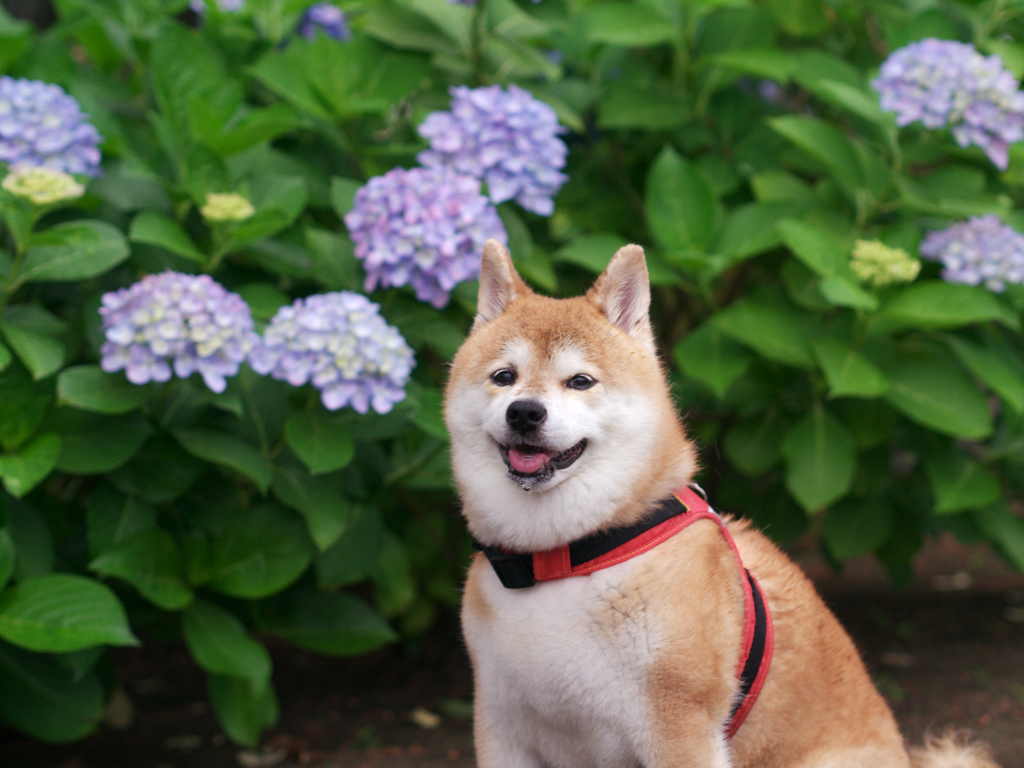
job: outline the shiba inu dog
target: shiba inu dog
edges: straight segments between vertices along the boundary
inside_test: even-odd
[[[537,295],[521,280],[503,246],[492,240],[484,246],[476,320],[453,363],[444,403],[454,470],[470,531],[487,555],[475,555],[465,587],[462,618],[475,679],[475,740],[481,768],[587,768],[599,766],[663,768],[996,768],[984,748],[943,737],[908,755],[891,713],[870,679],[851,641],[798,568],[766,538],[741,520],[719,518],[691,484],[698,464],[666,385],[648,316],[650,290],[643,250],[636,245],[620,249],[586,295],[561,301]]]

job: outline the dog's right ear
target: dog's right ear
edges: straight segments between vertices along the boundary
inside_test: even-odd
[[[513,266],[510,254],[502,244],[493,239],[488,239],[483,247],[476,317],[474,321],[474,327],[493,320],[502,314],[510,303],[515,299],[532,293],[531,289],[523,282]]]

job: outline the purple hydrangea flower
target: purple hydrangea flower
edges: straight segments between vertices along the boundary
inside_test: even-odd
[[[908,45],[894,52],[884,61],[872,86],[879,94],[881,107],[897,113],[897,124],[903,126],[919,120],[930,130],[949,126],[957,143],[963,148],[973,144],[981,147],[996,166],[1005,171],[1008,164],[1008,145],[1024,139],[1024,93],[1019,92],[1019,85],[997,55],[981,56],[971,44],[929,38]]]
[[[99,148],[101,137],[95,127],[86,120],[77,101],[56,84],[1,76],[0,81],[0,161],[8,164],[50,168],[71,174],[98,175],[101,155]]]
[[[976,216],[940,231],[928,233],[920,248],[921,255],[944,264],[942,276],[948,282],[982,285],[994,292],[1003,292],[1007,283],[1024,283],[1024,236],[1005,224],[995,215],[989,214],[982,216]]]
[[[344,14],[340,9],[328,2],[321,2],[308,8],[300,21],[297,29],[299,34],[307,39],[314,39],[318,32],[339,41],[349,41],[352,36]]]
[[[479,180],[444,166],[431,168],[396,169],[372,179],[357,191],[353,209],[343,218],[355,245],[355,256],[362,260],[366,273],[365,290],[411,284],[418,299],[441,309],[449,302],[449,293],[457,283],[478,277],[481,252],[484,242],[491,237],[507,244],[506,231],[495,209],[481,193]]]
[[[507,91],[499,85],[471,89],[465,86],[452,87],[451,112],[432,112],[417,129],[432,147],[419,153],[418,160],[425,166],[450,165],[461,173],[486,181],[489,196],[495,204],[513,199],[525,209],[547,216],[554,211],[553,197],[568,177],[558,170],[565,166],[568,149],[558,135],[568,130],[559,125],[555,111],[523,89],[511,84]]]
[[[214,392],[223,392],[226,386],[225,377],[236,375],[240,365],[260,340],[254,329],[249,307],[239,295],[228,291],[207,275],[190,275],[168,271],[148,276],[131,286],[103,295],[100,309],[106,341],[101,348],[101,367],[108,373],[124,369],[129,382],[140,385],[152,381],[164,382],[171,378],[172,372],[183,379],[198,371],[207,385]]]
[[[379,306],[358,293],[343,291],[300,298],[277,312],[264,332],[262,343],[250,354],[250,365],[256,371],[297,386],[310,382],[321,391],[321,400],[327,409],[336,410],[347,405],[365,414],[371,405],[377,413],[386,413],[405,397],[404,387],[415,364],[412,351],[396,328],[389,326],[379,312]]]

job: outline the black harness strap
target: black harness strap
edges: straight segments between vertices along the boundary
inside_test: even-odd
[[[741,696],[734,705],[730,713],[729,722],[731,722],[749,694],[762,665],[766,648],[768,629],[765,602],[760,586],[747,569],[744,569],[744,574],[750,584],[754,604],[755,618],[755,625],[749,653],[740,676],[740,690]]]

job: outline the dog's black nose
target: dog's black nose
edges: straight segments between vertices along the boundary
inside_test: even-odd
[[[530,434],[546,420],[546,410],[542,403],[535,400],[520,400],[512,403],[508,408],[506,414],[506,421],[511,429],[523,435]]]

